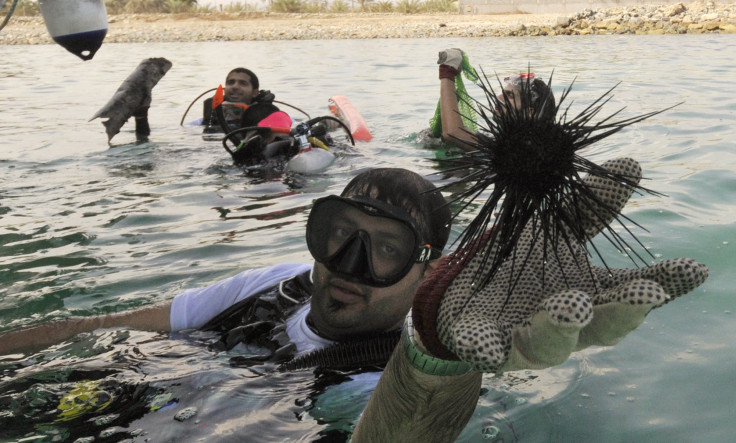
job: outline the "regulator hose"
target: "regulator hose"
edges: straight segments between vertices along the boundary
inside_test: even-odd
[[[209,93],[217,90],[219,88],[212,88],[205,91],[199,95],[189,104],[181,118],[180,122],[180,126],[182,126],[187,115],[190,110],[195,103],[205,95]],[[308,119],[310,118],[309,114],[297,107],[293,105],[281,101],[273,100],[273,103],[276,103],[284,105],[294,109],[300,112],[305,115]],[[2,26],[0,26],[0,30],[2,28],[10,17],[11,11]],[[14,0],[14,6],[18,1],[19,0]]]
[[[393,331],[369,338],[352,340],[340,343],[310,352],[302,356],[289,361],[279,366],[279,371],[296,371],[316,367],[328,369],[352,369],[367,366],[381,366],[387,363],[396,346],[399,342],[401,331]]]
[[[184,120],[187,114],[193,105],[202,97],[206,94],[207,94],[213,91],[217,90],[217,88],[212,88],[202,93],[193,100],[189,105],[185,111],[182,117],[180,122],[180,126],[183,125]]]
[[[271,128],[267,127],[253,126],[249,126],[236,129],[230,132],[225,135],[222,142],[224,149],[233,156],[235,151],[232,150],[228,147],[227,142],[232,139],[232,142],[235,146],[236,151],[238,146],[244,139],[237,136],[241,133],[252,131],[257,131],[260,133],[271,133]]]
[[[322,116],[320,117],[316,117],[305,122],[310,126],[310,128],[321,121],[330,120],[337,122],[345,131],[352,145],[355,146],[355,142],[349,127],[339,119],[335,117],[331,116]]]

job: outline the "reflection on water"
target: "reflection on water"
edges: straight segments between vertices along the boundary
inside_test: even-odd
[[[730,419],[734,346],[726,338],[735,334],[732,272],[736,184],[733,118],[736,111],[736,88],[733,84],[735,37],[734,36],[619,36],[378,41],[221,42],[190,44],[106,44],[91,62],[79,63],[54,46],[4,47],[0,87],[0,331],[67,316],[112,312],[168,299],[186,288],[205,285],[249,267],[310,260],[302,235],[311,200],[337,191],[362,168],[398,165],[427,175],[438,171],[434,158],[442,154],[415,141],[434,111],[439,90],[435,63],[437,50],[461,46],[490,76],[530,68],[545,79],[553,69],[557,92],[574,80],[572,115],[621,80],[607,109],[629,117],[683,102],[676,108],[626,130],[587,152],[594,161],[630,155],[642,162],[647,186],[669,197],[634,197],[626,213],[649,230],[637,234],[658,258],[690,256],[710,265],[712,275],[701,290],[652,313],[644,325],[614,348],[588,350],[555,369],[486,377],[477,409],[460,441],[727,441],[736,431]],[[34,354],[0,357],[0,440],[73,441],[84,436],[99,441],[137,440],[160,441],[327,441],[345,438],[369,396],[377,375],[301,372],[262,376],[267,369],[230,367],[229,357],[207,350],[207,337],[197,333],[168,336],[136,331],[96,331]],[[327,114],[327,99],[334,94],[346,95],[367,120],[375,139],[343,154],[329,170],[313,177],[235,168],[219,141],[202,139],[199,127],[178,125],[185,109],[198,94],[222,81],[233,65],[247,65],[278,98],[315,116]],[[148,142],[136,144],[131,123],[109,145],[100,121],[87,121],[143,58],[166,57],[174,66],[155,88],[150,115],[152,134]],[[615,251],[603,248],[609,265],[627,267],[631,264]],[[465,215],[452,231],[455,238],[468,219]],[[450,179],[435,173],[430,179],[443,183]]]
[[[370,392],[367,388],[376,383],[377,373],[352,374],[329,371],[278,372],[273,364],[244,367],[232,365],[229,356],[209,351],[207,344],[214,338],[203,333],[177,334],[171,339],[164,335],[135,331],[99,331],[92,334],[82,334],[71,341],[34,355],[4,360],[0,399],[0,428],[3,436],[54,441],[93,438],[97,441],[116,441],[137,437],[152,441],[210,440],[227,441],[243,441],[243,436],[248,435],[247,441],[270,441],[293,438],[298,435],[345,440]],[[355,384],[350,377],[370,382]],[[265,434],[254,432],[253,428],[269,431]],[[317,419],[322,425],[315,429]]]

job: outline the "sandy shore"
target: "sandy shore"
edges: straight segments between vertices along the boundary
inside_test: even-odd
[[[107,42],[254,40],[393,38],[469,36],[485,36],[495,32],[505,33],[523,26],[547,26],[556,24],[558,15],[467,15],[453,14],[419,15],[354,13],[342,14],[272,14],[257,16],[242,17],[219,14],[190,16],[184,15],[154,14],[143,15],[139,14],[109,16]],[[41,18],[14,17],[0,35],[0,43],[13,44],[35,44],[52,43]]]
[[[173,14],[135,14],[110,16],[106,42],[145,42],[336,39],[476,37],[499,36],[597,34],[665,34],[688,33],[736,33],[736,4],[719,4],[698,2],[672,5],[652,5],[602,10],[585,10],[573,15],[557,14],[512,14],[504,15],[426,14],[418,15],[363,13],[331,14],[269,14],[251,15],[209,14],[195,15]],[[0,34],[0,44],[15,45],[52,43],[41,17],[13,17]]]

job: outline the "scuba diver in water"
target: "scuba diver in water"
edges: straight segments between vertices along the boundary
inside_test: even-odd
[[[224,90],[223,110],[225,119],[229,125],[229,129],[235,129],[239,127],[243,112],[251,105],[255,103],[272,103],[275,97],[269,90],[260,90],[259,80],[255,73],[241,66],[230,71],[227,75]],[[204,133],[223,132],[223,129],[212,111],[214,96],[204,100],[202,124],[205,126]]]
[[[311,118],[307,113],[295,106],[275,100],[274,94],[267,90],[259,90],[259,81],[254,72],[244,68],[235,68],[226,76],[226,87],[219,86],[214,96],[204,101],[202,123],[205,134],[221,133],[223,148],[230,154],[235,164],[239,166],[267,166],[276,170],[286,168],[295,172],[309,173],[323,170],[335,160],[333,148],[344,150],[348,145],[335,139],[329,132],[336,129],[343,129],[347,140],[354,147],[355,139],[350,127],[343,119],[331,115]],[[292,119],[287,113],[279,109],[274,103],[283,104],[305,115],[307,119],[292,128]],[[198,96],[189,106],[182,117],[181,124],[194,103],[212,90],[208,90]],[[361,135],[365,140],[367,130],[362,130]]]
[[[689,259],[668,260],[644,269],[606,269],[606,297],[576,307],[595,310],[595,318],[589,312],[579,324],[562,309],[553,320],[546,316],[549,310],[569,304],[538,304],[538,296],[551,296],[550,280],[576,285],[591,277],[586,271],[572,282],[555,275],[529,285],[521,283],[516,308],[489,314],[495,298],[504,304],[509,274],[493,279],[489,287],[499,292],[495,295],[475,291],[471,279],[483,266],[464,260],[462,251],[440,256],[449,236],[451,213],[441,192],[425,178],[404,169],[371,169],[356,176],[341,193],[315,200],[306,227],[307,246],[315,264],[285,264],[248,270],[207,287],[187,290],[166,303],[136,310],[93,317],[75,317],[0,334],[0,355],[42,348],[100,328],[129,328],[153,331],[196,329],[214,331],[219,338],[212,347],[244,354],[230,359],[233,365],[273,364],[285,370],[324,367],[342,370],[359,366],[386,366],[353,434],[352,441],[453,441],[466,425],[478,401],[483,372],[546,368],[564,362],[572,352],[593,345],[611,345],[639,326],[652,308],[692,290],[707,278],[707,268]],[[506,335],[487,334],[485,318],[496,320],[500,320],[514,327],[513,342],[500,350],[509,356],[498,365],[487,366],[466,354],[447,356],[429,345],[430,332],[445,335],[467,325],[473,333],[458,342],[479,352],[494,350]],[[481,305],[467,311],[472,320],[449,326],[442,309],[433,321],[416,323],[429,303],[449,304],[450,317],[461,314],[469,296]],[[547,262],[558,258],[533,251],[523,279],[546,274]],[[590,189],[625,203],[629,197],[604,186]],[[530,324],[519,324],[521,306],[536,314]],[[623,284],[623,300],[615,298],[619,284]],[[643,285],[642,289],[632,293],[632,285]],[[581,265],[568,258],[567,266]],[[654,292],[658,299],[643,300]],[[530,254],[521,249],[518,254],[527,258]]]
[[[108,315],[54,321],[14,333],[0,334],[0,356],[26,348],[42,348],[100,328],[124,328],[153,331],[204,330],[210,333],[194,333],[191,337],[205,337],[214,350],[230,350],[224,355],[231,365],[264,374],[254,385],[281,387],[286,377],[293,380],[286,372],[320,367],[313,377],[309,370],[295,376],[315,380],[308,396],[315,400],[330,386],[352,381],[362,387],[372,387],[380,376],[380,371],[399,339],[401,326],[420,282],[430,274],[448,239],[450,228],[450,212],[442,195],[428,180],[406,169],[369,169],[355,176],[339,195],[331,195],[314,201],[306,228],[307,244],[315,263],[287,263],[245,271],[206,287],[186,290],[164,304]],[[145,398],[178,391],[164,384],[149,388]],[[253,411],[243,402],[241,412],[268,420],[263,414],[277,416],[277,412],[267,410]],[[157,422],[150,409],[131,405],[128,409],[147,416],[147,422]],[[349,431],[333,430],[334,441],[341,441]],[[188,397],[175,394],[176,401],[183,406],[194,406],[186,402]],[[237,440],[250,440],[249,435],[230,435]],[[98,412],[91,412],[77,421],[82,422]],[[352,358],[345,358],[345,349],[351,350]],[[164,414],[174,415],[174,408]]]
[[[323,170],[334,161],[335,155],[331,148],[345,149],[348,145],[336,141],[328,132],[340,128],[345,131],[347,140],[354,146],[355,140],[348,125],[340,119],[333,116],[324,116],[312,118],[302,110],[287,103],[279,102],[304,114],[308,119],[292,129],[292,120],[290,116],[275,105],[275,96],[269,90],[259,90],[259,78],[250,70],[243,68],[235,68],[227,75],[225,88],[217,87],[215,95],[204,102],[202,123],[206,134],[224,133],[222,144],[237,166],[269,166],[280,170],[284,165],[292,171],[308,173]],[[293,159],[300,154],[305,154],[297,159]],[[195,101],[205,95],[201,94]]]
[[[308,248],[315,260],[314,264],[285,264],[245,271],[208,287],[188,290],[166,303],[138,310],[96,317],[74,318],[45,324],[0,336],[0,355],[19,349],[46,346],[63,341],[80,333],[101,328],[121,327],[157,331],[173,331],[198,328],[220,332],[221,340],[214,346],[219,349],[231,349],[239,344],[257,343],[262,349],[261,355],[239,359],[243,363],[272,362],[285,365],[294,362],[294,357],[337,343],[350,343],[386,333],[393,337],[383,356],[370,355],[370,364],[379,364],[389,356],[398,338],[398,334],[419,283],[431,273],[448,239],[450,228],[450,211],[443,196],[432,183],[415,173],[404,169],[384,168],[367,170],[353,178],[340,195],[332,195],[315,201],[308,220],[306,234]],[[349,366],[350,362],[334,361],[335,365]]]

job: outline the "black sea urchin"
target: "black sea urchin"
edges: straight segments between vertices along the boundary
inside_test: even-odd
[[[479,133],[471,133],[477,151],[449,160],[449,170],[461,176],[459,182],[467,186],[452,201],[461,203],[457,216],[472,204],[476,204],[486,190],[492,189],[489,197],[457,240],[458,249],[470,249],[488,230],[489,239],[478,253],[485,254],[475,280],[477,290],[487,285],[502,262],[507,259],[520,260],[523,267],[525,258],[512,254],[522,232],[530,223],[533,228],[533,242],[542,241],[555,248],[561,244],[572,250],[574,244],[585,247],[591,239],[582,226],[581,209],[597,208],[597,216],[603,236],[620,249],[629,249],[632,261],[646,264],[645,260],[610,224],[615,220],[624,228],[639,247],[651,255],[622,221],[633,222],[600,200],[582,181],[585,174],[611,180],[632,187],[638,192],[657,193],[640,186],[634,178],[612,172],[582,157],[580,151],[628,126],[663,112],[669,108],[626,119],[613,121],[620,110],[596,122],[592,121],[611,98],[614,86],[573,118],[568,118],[569,105],[562,107],[575,82],[564,90],[556,106],[551,95],[543,99],[551,102],[530,106],[536,93],[530,75],[520,84],[522,105],[519,109],[506,105],[506,100],[500,100],[487,78],[478,83],[487,98],[485,103],[475,100],[481,120]],[[595,250],[604,265],[606,260]],[[465,258],[469,259],[476,254],[468,254]],[[551,89],[552,76],[547,83]]]

